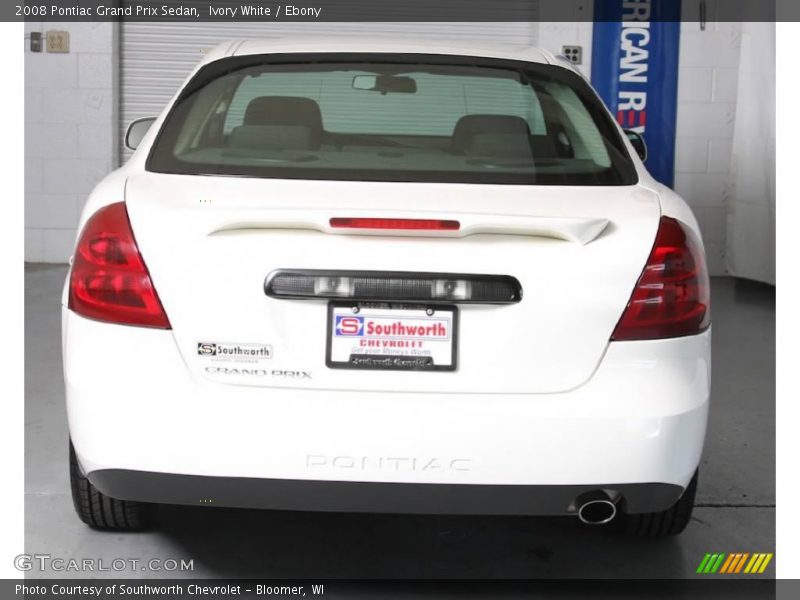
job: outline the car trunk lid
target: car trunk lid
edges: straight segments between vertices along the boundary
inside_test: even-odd
[[[126,183],[126,201],[134,233],[167,314],[186,366],[202,382],[271,387],[302,387],[310,389],[474,393],[549,393],[569,390],[587,381],[598,365],[650,252],[661,214],[657,194],[643,187],[578,187],[285,180],[141,173],[131,176]],[[330,368],[326,362],[330,333],[328,300],[270,298],[263,289],[267,276],[277,269],[494,275],[516,278],[522,289],[521,301],[502,304],[458,304],[456,330],[457,369],[451,371],[348,369]],[[457,220],[458,230],[428,231],[376,230],[332,227],[331,218]],[[225,355],[213,353],[223,346]]]

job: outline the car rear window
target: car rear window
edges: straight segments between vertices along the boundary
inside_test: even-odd
[[[616,128],[597,96],[582,78],[561,67],[492,59],[412,55],[337,56],[328,54],[291,56],[271,55],[228,58],[204,66],[186,86],[168,115],[148,158],[147,169],[157,172],[204,175],[347,180],[485,183],[547,185],[631,185],[638,177]]]

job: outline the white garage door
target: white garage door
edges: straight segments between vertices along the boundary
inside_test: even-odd
[[[317,36],[351,38],[359,36],[380,38],[391,36],[395,38],[438,41],[452,39],[477,43],[484,41],[508,44],[536,44],[537,23],[526,22],[496,23],[285,23],[276,24],[252,23],[163,23],[123,22],[120,26],[120,143],[124,142],[124,132],[128,123],[137,118],[158,115],[206,50],[226,40],[248,38],[275,38],[293,36]],[[120,155],[123,161],[129,157],[130,152],[121,147]]]

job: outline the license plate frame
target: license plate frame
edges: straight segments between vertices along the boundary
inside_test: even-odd
[[[352,302],[332,301],[328,303],[326,330],[326,366],[332,369],[434,372],[449,372],[456,371],[458,367],[458,344],[459,314],[458,307],[454,305],[432,305],[401,303]],[[368,336],[363,332],[359,335],[333,335],[336,328],[336,316],[364,317],[379,320],[400,319],[404,318],[420,322],[426,321],[431,323],[445,321],[449,323],[449,337],[445,340],[432,340],[415,338],[407,336]],[[347,360],[342,360],[342,353],[338,349],[334,351],[335,336],[341,342],[348,343],[342,339],[367,339],[405,341],[419,341],[430,344],[438,344],[449,343],[450,353],[449,364],[436,364],[435,356],[417,355],[406,355],[399,353],[382,354],[376,353],[350,354]],[[433,311],[433,314],[419,314],[427,311]],[[402,315],[403,311],[414,314]]]

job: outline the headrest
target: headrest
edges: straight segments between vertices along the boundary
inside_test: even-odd
[[[260,96],[250,101],[246,109],[243,122],[244,125],[303,125],[322,129],[322,121],[320,109],[318,103],[310,98],[281,96]]]
[[[298,126],[307,127],[311,133],[307,149],[318,149],[321,141],[323,127],[321,113],[318,103],[311,99],[303,97],[275,96],[263,96],[255,98],[248,103],[243,120],[243,126]]]
[[[530,135],[530,129],[527,122],[519,116],[505,115],[472,114],[459,119],[454,128],[451,144],[451,152],[458,154],[465,154],[474,142],[476,136],[515,135],[526,137]]]
[[[228,146],[232,148],[256,150],[311,150],[318,149],[318,144],[314,146],[314,132],[308,126],[248,125],[233,128],[228,139]]]

